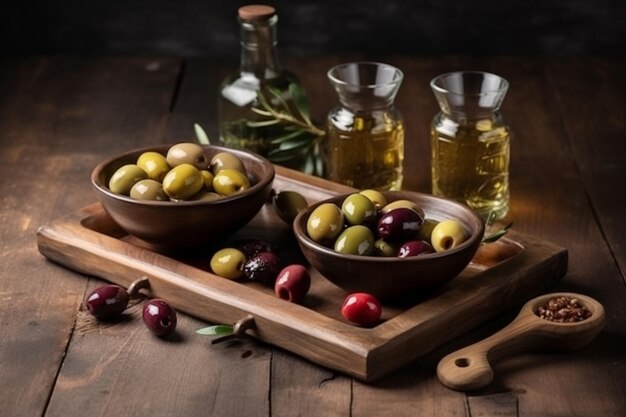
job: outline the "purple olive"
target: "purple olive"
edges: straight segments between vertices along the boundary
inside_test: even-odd
[[[414,239],[421,227],[424,221],[423,217],[414,210],[407,208],[398,208],[388,212],[381,217],[378,223],[377,229],[378,237],[388,240],[395,241],[401,240]]]
[[[158,336],[164,336],[174,331],[177,323],[177,318],[175,310],[166,302],[161,299],[153,299],[147,302],[146,302],[143,308],[143,319],[144,323],[152,332]]]
[[[275,284],[275,293],[280,298],[295,303],[300,303],[310,289],[311,282],[309,272],[304,266],[297,264],[293,264],[282,269],[277,278]]]
[[[92,315],[98,319],[108,319],[121,314],[127,307],[129,300],[128,292],[124,288],[114,285],[108,285],[97,288],[90,293],[85,302],[85,306]]]
[[[415,240],[406,242],[401,246],[398,252],[398,257],[402,258],[434,253],[434,250],[431,245],[424,241]]]
[[[245,276],[250,280],[257,281],[273,285],[276,278],[280,270],[279,259],[277,255],[271,252],[262,252],[251,258],[245,263],[243,268]]]

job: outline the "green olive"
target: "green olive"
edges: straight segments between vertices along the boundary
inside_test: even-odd
[[[141,168],[134,164],[128,164],[121,167],[114,173],[109,181],[109,188],[112,192],[128,196],[133,185],[141,180],[148,178],[148,174]]]
[[[163,181],[163,187],[166,194],[172,199],[185,200],[191,197],[202,189],[204,182],[200,171],[192,165],[185,163],[173,168],[165,177]]]
[[[379,239],[374,242],[373,254],[377,256],[388,257],[396,257],[398,253],[398,248],[382,239]]]
[[[137,161],[137,165],[141,168],[147,173],[149,178],[157,181],[162,182],[165,175],[169,172],[171,168],[166,159],[162,154],[155,152],[149,151],[151,152],[145,152],[140,155]]]
[[[250,187],[250,183],[247,177],[239,171],[232,169],[223,169],[216,174],[213,180],[213,188],[219,195],[228,196],[247,189]]]
[[[360,195],[361,194],[365,196],[373,203],[377,210],[381,210],[384,206],[388,204],[387,198],[380,192],[376,190],[370,189],[360,191]]]
[[[408,208],[413,210],[419,214],[422,219],[424,218],[425,214],[422,208],[416,203],[412,201],[403,199],[391,202],[384,206],[381,210],[381,214],[386,214],[391,211],[398,208]]]
[[[462,225],[457,220],[444,220],[435,226],[432,231],[431,238],[431,243],[436,252],[441,252],[458,246],[466,240],[466,232]]]
[[[213,191],[213,182],[214,176],[210,171],[206,170],[201,170],[200,172],[202,176],[204,183],[204,187],[206,191]]]
[[[344,215],[340,208],[334,204],[330,203],[324,203],[314,209],[307,221],[307,233],[310,238],[317,242],[321,242],[325,240],[333,240],[342,232],[344,225]]]
[[[161,183],[155,180],[151,179],[144,179],[134,184],[130,191],[130,197],[136,200],[168,201],[169,199],[167,195],[164,191]]]
[[[210,262],[211,268],[215,274],[225,278],[234,280],[240,278],[244,275],[243,267],[246,261],[244,253],[234,248],[226,248],[218,251],[214,254]]]
[[[210,164],[210,168],[213,174],[216,175],[223,169],[233,169],[238,171],[247,176],[247,171],[242,161],[238,157],[231,153],[227,152],[221,152],[214,155],[211,159]]]
[[[295,218],[299,212],[307,208],[308,204],[305,198],[300,194],[293,191],[282,191],[275,195],[273,199],[273,205],[276,212],[280,218],[288,224],[292,224]]]
[[[373,202],[367,196],[357,193],[347,196],[344,201],[341,208],[347,222],[352,225],[358,225],[367,223],[374,220],[377,212]]]
[[[191,200],[196,201],[213,201],[221,199],[223,197],[216,193],[207,191],[205,190],[201,190],[200,192],[191,197]]]
[[[335,243],[334,248],[335,251],[347,254],[362,255],[366,256],[372,254],[374,247],[374,236],[371,230],[365,226],[361,225],[356,225],[347,228],[340,234]]]
[[[200,170],[209,168],[209,159],[205,152],[205,150],[201,145],[194,143],[179,143],[174,145],[168,150],[166,160],[172,168],[184,164],[190,164]]]
[[[431,235],[434,228],[439,222],[435,220],[431,219],[425,219],[418,233],[417,238],[419,240],[423,240],[427,242],[431,242]]]

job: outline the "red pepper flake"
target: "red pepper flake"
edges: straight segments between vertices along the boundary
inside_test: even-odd
[[[576,298],[564,296],[558,296],[552,298],[544,305],[537,308],[536,314],[541,318],[549,321],[563,323],[579,322],[591,317],[591,312],[584,305],[580,304],[579,300]]]

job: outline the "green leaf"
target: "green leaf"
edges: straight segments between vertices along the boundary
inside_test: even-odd
[[[211,336],[219,336],[233,334],[234,332],[234,327],[230,325],[214,325],[206,327],[195,330],[197,334]]]
[[[260,105],[266,110],[272,114],[273,109],[266,98],[261,90],[257,90],[257,101],[258,99]]]
[[[311,153],[310,152],[307,156],[304,166],[303,165],[302,170],[305,174],[312,175],[313,175],[315,171],[315,156]]]
[[[279,150],[283,151],[302,147],[310,145],[315,139],[308,135],[301,138],[297,137],[284,141],[279,145]]]
[[[246,123],[248,127],[253,127],[251,128],[259,127],[263,127],[275,125],[280,123],[280,120],[274,119],[268,119],[270,120],[258,121],[247,121]]]
[[[304,120],[309,124],[311,124],[309,106],[304,90],[301,86],[295,83],[290,83],[288,88],[293,100],[295,106],[298,111]]]
[[[306,134],[307,132],[300,129],[279,137],[277,137],[271,140],[271,144],[278,144],[296,137],[303,134]]]
[[[210,141],[208,137],[208,136],[204,130],[199,124],[195,123],[194,128],[197,139],[200,144],[206,145],[210,145]]]
[[[278,149],[271,151],[268,155],[268,159],[273,162],[285,162],[293,159],[297,156],[299,156],[306,150],[307,146],[301,146],[303,147],[289,149],[287,150],[282,150]]]
[[[266,88],[276,99],[280,105],[285,111],[285,112],[290,113],[288,104],[286,102],[282,96],[281,92],[278,89],[268,86]]]
[[[256,113],[260,115],[266,116],[267,117],[271,117],[272,115],[273,114],[269,112],[261,109],[255,108],[257,107],[252,107],[251,110]]]
[[[513,225],[513,223],[509,223],[503,228],[497,231],[486,236],[482,239],[482,243],[491,243],[495,242],[501,238],[505,235],[506,235]]]

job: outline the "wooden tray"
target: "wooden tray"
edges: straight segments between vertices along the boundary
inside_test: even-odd
[[[209,261],[214,249],[228,245],[228,241],[216,242],[214,246],[183,254],[168,254],[158,253],[120,229],[97,203],[41,227],[38,232],[38,246],[41,253],[49,259],[79,272],[99,277],[125,287],[138,278],[148,277],[153,296],[166,299],[178,310],[213,323],[233,323],[250,315],[254,318],[255,326],[248,334],[302,356],[314,362],[346,373],[366,381],[379,378],[497,315],[547,291],[565,274],[567,267],[567,251],[550,243],[513,231],[496,243],[483,245],[472,262],[458,277],[442,288],[396,305],[383,305],[383,321],[372,329],[353,326],[340,316],[340,305],[346,293],[325,279],[317,271],[311,270],[313,285],[303,305],[291,304],[274,296],[273,289],[254,283],[241,283],[223,279],[210,273]],[[282,263],[303,262],[290,228],[275,215],[270,204],[266,204],[259,214],[241,231],[228,240],[249,237],[265,238],[279,247]],[[274,187],[277,191],[296,190],[305,196],[310,203],[341,193],[351,192],[351,188],[278,167]]]

